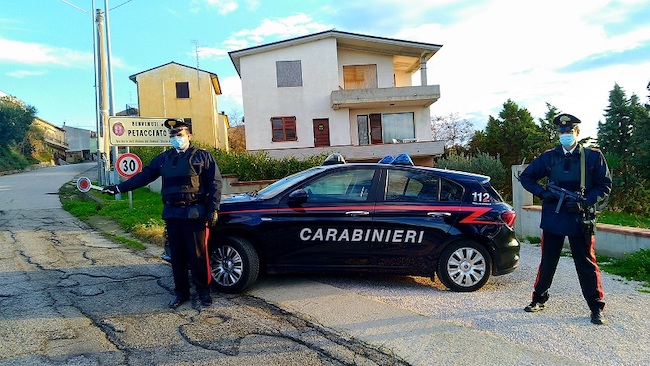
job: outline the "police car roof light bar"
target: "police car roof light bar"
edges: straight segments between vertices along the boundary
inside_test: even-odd
[[[402,154],[397,155],[393,161],[392,160],[391,164],[398,165],[404,165],[413,166],[414,164],[412,160],[409,155],[405,153],[400,153]]]
[[[387,155],[378,161],[379,164],[390,164],[396,159],[391,155]]]
[[[325,160],[322,164],[323,166],[328,165],[342,164],[346,164],[346,162],[342,155],[337,153],[331,153]]]

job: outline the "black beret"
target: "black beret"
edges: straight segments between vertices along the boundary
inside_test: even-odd
[[[568,132],[570,131],[581,122],[578,118],[570,114],[563,113],[558,115],[553,119],[553,123],[557,125],[558,132]]]
[[[188,128],[189,129],[190,128],[190,124],[186,122],[181,118],[170,118],[166,120],[165,119],[164,125],[169,129],[174,131],[179,130],[184,127]]]

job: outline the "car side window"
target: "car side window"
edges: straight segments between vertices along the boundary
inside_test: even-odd
[[[332,173],[318,178],[304,186],[303,189],[308,193],[308,202],[330,203],[345,202],[362,202],[367,201],[375,171],[372,167],[367,169],[348,169],[336,171]]]
[[[460,185],[454,182],[444,179],[441,182],[441,188],[440,201],[445,202],[458,202],[462,201],[463,194],[465,189]]]
[[[385,201],[394,202],[438,202],[439,178],[433,175],[420,172],[405,171],[399,170],[389,170],[387,172],[387,185],[385,197]]]

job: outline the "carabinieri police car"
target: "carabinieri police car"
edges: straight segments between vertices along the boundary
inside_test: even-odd
[[[221,201],[218,225],[211,231],[210,258],[214,286],[221,292],[234,293],[243,291],[255,282],[260,273],[346,273],[357,272],[438,277],[450,290],[466,292],[480,289],[492,275],[502,275],[514,271],[518,265],[520,245],[514,234],[515,212],[490,185],[488,176],[416,166],[407,155],[383,158],[379,163],[346,163],[341,156],[332,155],[320,166],[303,171],[280,180],[257,192],[227,196]]]

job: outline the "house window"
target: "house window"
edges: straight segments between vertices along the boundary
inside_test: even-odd
[[[190,82],[176,82],[176,98],[181,99],[186,99],[190,98],[189,83]]]
[[[192,133],[192,119],[190,118],[183,118],[184,122],[188,123],[189,125],[188,129],[190,134]]]
[[[272,142],[293,141],[297,141],[296,126],[296,119],[294,115],[289,117],[271,117],[272,129]]]
[[[415,130],[414,113],[408,112],[406,113],[374,114],[366,115],[358,115],[357,119],[359,131],[359,144],[364,145],[368,144],[368,135],[365,130],[367,121],[369,121],[369,126],[370,144],[376,144],[402,142],[406,139],[415,139]]]
[[[405,139],[411,139],[415,138],[414,113],[392,113],[390,114],[382,114],[382,134],[384,143],[388,143],[396,141],[401,142]]]
[[[373,89],[378,88],[377,75],[377,65],[373,64],[369,65],[355,65],[343,66],[344,82],[344,89]]]
[[[276,67],[277,87],[302,87],[302,79],[301,60],[295,61],[276,61]]]

